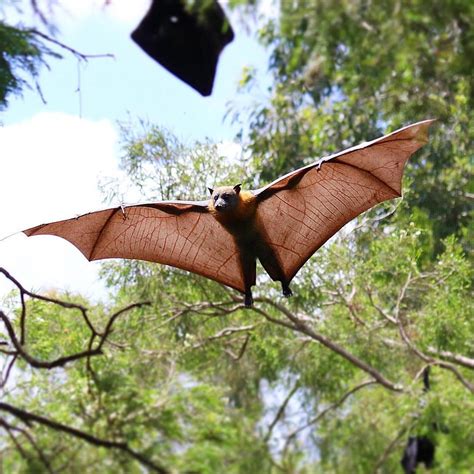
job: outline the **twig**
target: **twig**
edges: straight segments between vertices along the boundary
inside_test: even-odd
[[[18,355],[15,353],[9,363],[5,372],[5,377],[4,375],[3,379],[0,384],[0,388],[4,388],[5,387],[7,383],[12,369],[17,359]]]
[[[92,343],[97,334],[92,334],[89,344],[89,349],[67,356],[61,357],[52,361],[42,361],[32,356],[27,352],[25,350],[18,340],[12,325],[7,316],[0,310],[0,318],[3,322],[6,328],[11,341],[17,352],[29,365],[36,368],[51,369],[57,367],[66,365],[68,363],[84,358],[88,358],[102,354],[102,347],[112,330],[112,326],[117,317],[125,312],[137,307],[150,304],[148,302],[132,304],[113,314],[109,320],[104,332],[100,337],[98,345],[94,348],[92,348]]]
[[[115,59],[114,55],[110,53],[96,54],[86,54],[82,53],[71,47],[66,45],[63,43],[35,29],[31,29],[30,32],[31,33],[38,36],[47,41],[69,52],[73,55],[80,60],[87,62],[88,59],[97,58],[110,58]]]
[[[365,290],[371,304],[378,312],[383,318],[387,320],[393,324],[396,324],[396,319],[391,316],[388,314],[386,312],[381,306],[377,305],[373,299],[372,294],[372,293],[369,288],[366,288]]]

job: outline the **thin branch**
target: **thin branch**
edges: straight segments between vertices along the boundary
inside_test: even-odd
[[[24,410],[0,401],[0,410],[7,412],[30,426],[34,422],[50,428],[56,431],[63,432],[75,437],[95,446],[110,449],[116,449],[126,453],[138,461],[143,465],[160,474],[169,474],[166,469],[153,462],[141,454],[131,449],[127,443],[107,440],[95,436],[77,429],[33,413]]]
[[[16,431],[23,435],[29,442],[38,455],[39,458],[46,468],[47,472],[51,474],[54,472],[50,463],[43,451],[37,444],[31,435],[27,430],[9,424],[4,420],[0,419],[0,424],[10,433],[10,431]],[[16,438],[11,434],[12,439],[20,452],[22,451],[16,442]]]
[[[5,372],[3,379],[0,384],[0,388],[4,388],[5,387],[7,383],[12,369],[17,359],[18,355],[16,354],[15,354],[10,361]]]
[[[256,326],[255,324],[251,325],[236,327],[228,327],[223,329],[217,333],[204,339],[203,341],[196,344],[192,346],[193,350],[199,348],[205,345],[209,342],[223,338],[237,333],[244,332],[248,332],[253,330]]]
[[[100,335],[100,340],[98,345],[95,350],[102,351],[102,347],[106,341],[106,340],[112,331],[113,324],[119,316],[133,309],[138,308],[144,306],[150,306],[151,302],[146,301],[146,302],[137,303],[133,303],[121,309],[116,312],[110,317],[105,329],[102,335]]]
[[[23,321],[25,316],[26,307],[24,297],[25,294],[31,298],[50,303],[60,306],[66,309],[75,309],[79,310],[82,316],[92,333],[97,334],[97,332],[93,326],[87,315],[87,309],[82,305],[53,298],[37,294],[30,291],[25,288],[4,268],[0,267],[0,272],[16,286],[20,292],[20,295],[22,307],[22,312],[20,320]],[[24,328],[21,333],[24,334]],[[22,345],[25,342],[21,342]]]
[[[474,369],[474,359],[466,357],[466,356],[454,353],[447,351],[439,351],[431,346],[427,348],[428,353],[432,354],[447,360],[451,362],[465,367],[470,369]]]
[[[292,388],[280,406],[274,418],[270,424],[268,428],[267,432],[264,438],[264,441],[266,444],[271,437],[274,429],[276,425],[282,417],[285,411],[288,404],[293,396],[299,388],[299,381],[297,380]]]
[[[68,364],[69,363],[86,357],[88,361],[88,369],[92,370],[90,363],[90,358],[99,355],[103,353],[103,346],[113,329],[113,325],[118,317],[124,313],[138,307],[151,304],[149,302],[135,303],[123,308],[112,314],[107,323],[104,332],[102,333],[95,329],[87,315],[87,308],[79,304],[69,302],[37,294],[29,291],[5,269],[0,267],[0,272],[16,286],[20,293],[21,304],[20,325],[20,339],[18,339],[12,324],[6,314],[0,310],[0,320],[4,323],[11,342],[16,351],[10,354],[20,356],[30,365],[35,368],[50,369]],[[38,300],[57,305],[66,309],[75,309],[79,310],[86,324],[91,332],[87,350],[83,351],[67,356],[61,357],[52,361],[43,361],[36,358],[27,352],[24,347],[26,336],[26,308],[25,295]],[[98,344],[93,348],[93,343],[97,336],[99,339]]]
[[[393,324],[396,324],[396,319],[389,315],[382,307],[375,303],[374,299],[373,301],[372,293],[369,288],[366,288],[365,290],[371,304],[378,312],[383,318],[387,320]]]
[[[234,361],[238,361],[242,358],[244,354],[251,336],[249,335],[251,334],[246,334],[245,339],[240,349],[238,354],[236,355],[229,349],[224,349],[224,353],[225,351]]]
[[[110,318],[106,330],[102,336],[99,343],[96,348],[86,350],[67,356],[61,357],[52,361],[43,361],[36,358],[29,354],[23,347],[18,340],[12,325],[7,316],[0,310],[0,320],[2,320],[6,328],[11,341],[17,352],[28,364],[35,368],[50,369],[57,367],[66,365],[68,363],[84,358],[88,358],[102,354],[102,347],[106,339],[109,335],[111,331],[113,323],[118,316],[124,312],[136,307],[150,303],[139,303],[131,305],[116,313]],[[96,336],[93,333],[91,340]]]
[[[352,395],[361,389],[369,385],[377,384],[379,382],[370,379],[362,382],[351,389],[347,392],[339,399],[335,402],[327,407],[319,413],[313,418],[304,425],[294,430],[287,438],[285,445],[284,451],[286,451],[291,440],[295,438],[300,432],[306,429],[320,421],[327,413],[337,408],[341,405]]]
[[[410,425],[402,427],[392,441],[388,444],[386,448],[376,463],[373,470],[373,474],[377,474],[380,468],[386,461],[388,457],[403,436],[406,432],[410,432],[415,424],[415,423],[410,424]]]
[[[406,281],[399,294],[396,305],[395,316],[401,338],[409,349],[422,360],[429,365],[435,365],[446,369],[452,372],[465,387],[472,393],[474,393],[474,385],[464,378],[464,377],[454,365],[448,362],[433,358],[425,354],[419,349],[415,345],[411,340],[407,333],[404,325],[400,316],[400,306],[405,294],[411,280],[411,274],[409,274]]]
[[[74,55],[78,59],[86,62],[90,59],[95,58],[110,58],[115,59],[114,55],[110,53],[96,54],[86,54],[82,53],[71,47],[35,29],[31,29],[30,33],[40,37],[45,40],[65,50]]]
[[[0,426],[4,427],[17,450],[23,458],[27,461],[31,461],[30,457],[29,456],[18,441],[13,433],[11,428],[9,424],[7,424],[4,420],[0,419]]]

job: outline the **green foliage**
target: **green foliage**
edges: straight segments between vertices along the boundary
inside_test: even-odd
[[[268,21],[260,28],[260,39],[271,50],[270,69],[273,75],[270,99],[252,108],[248,114],[240,113],[247,142],[262,180],[266,181],[326,154],[381,135],[383,130],[393,130],[403,125],[428,118],[435,118],[439,120],[432,130],[430,142],[410,163],[406,173],[412,179],[412,192],[408,197],[411,211],[416,206],[423,210],[429,218],[437,239],[461,231],[469,222],[470,206],[467,197],[472,185],[473,113],[472,71],[474,67],[474,37],[470,25],[474,16],[474,5],[468,0],[438,3],[419,0],[410,3],[391,0],[381,2],[353,1],[302,0],[293,2],[281,2],[280,17]],[[249,71],[245,71],[243,83],[249,84]],[[235,103],[235,116],[239,117],[239,107]],[[436,252],[442,247],[436,243]]]
[[[8,103],[8,97],[12,95],[21,93],[22,89],[29,86],[31,79],[38,86],[36,82],[41,67],[46,65],[45,58],[47,56],[61,57],[57,54],[48,49],[33,30],[19,26],[20,27],[14,27],[0,20],[0,110],[6,107]]]

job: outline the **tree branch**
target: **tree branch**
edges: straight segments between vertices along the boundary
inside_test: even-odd
[[[44,453],[39,447],[33,438],[27,430],[11,425],[4,420],[0,418],[0,425],[6,429],[19,452],[26,458],[28,457],[19,444],[11,431],[17,431],[25,437],[29,442],[38,455],[39,458],[44,465],[48,473],[53,474],[54,472],[50,463]]]
[[[167,474],[168,472],[165,468],[153,462],[141,454],[133,450],[124,442],[111,441],[102,439],[77,429],[33,413],[26,411],[3,402],[0,402],[0,410],[8,413],[30,426],[34,423],[37,423],[57,431],[69,434],[86,442],[95,446],[119,450],[129,455],[138,461],[143,465],[160,474]]]
[[[324,409],[308,422],[304,425],[296,429],[290,433],[287,438],[285,445],[284,451],[286,451],[288,447],[290,442],[302,431],[315,424],[321,420],[327,413],[337,408],[345,402],[347,398],[366,386],[380,383],[375,380],[366,380],[357,385],[344,394],[342,397],[335,402]]]
[[[431,357],[425,354],[414,345],[407,333],[404,325],[400,316],[400,309],[401,303],[404,298],[407,289],[411,280],[411,274],[409,274],[405,283],[401,290],[397,300],[395,315],[400,335],[407,347],[416,355],[426,363],[430,365],[435,365],[446,369],[452,372],[465,387],[472,393],[474,393],[474,385],[467,381],[459,371],[453,364]]]
[[[318,342],[333,351],[337,353],[354,365],[372,376],[378,382],[385,387],[393,391],[399,392],[404,391],[402,387],[388,380],[377,370],[349,352],[344,348],[323,335],[317,333],[284,306],[273,301],[267,298],[258,298],[257,300],[265,303],[277,309],[287,317],[293,324],[283,323],[283,321],[268,316],[264,316],[269,320],[277,324],[283,325],[293,330],[307,335],[313,340]],[[256,311],[261,313],[261,310]]]
[[[97,58],[110,58],[115,59],[114,55],[110,53],[94,54],[86,54],[82,53],[71,47],[70,47],[63,43],[35,29],[31,29],[30,32],[31,33],[42,38],[43,39],[67,51],[72,54],[80,60],[87,62],[88,59]]]
[[[209,342],[219,339],[224,338],[231,335],[242,332],[248,332],[253,330],[256,326],[255,324],[251,325],[236,327],[229,327],[225,328],[213,335],[206,338],[202,341],[192,346],[193,350],[199,348],[205,345]]]
[[[9,318],[0,309],[0,320],[2,320],[6,328],[11,341],[18,355],[19,355],[32,367],[44,369],[52,369],[80,359],[93,357],[103,353],[102,347],[112,330],[112,326],[118,316],[134,308],[151,304],[148,302],[132,304],[118,311],[111,316],[104,332],[100,337],[98,345],[94,348],[92,348],[92,343],[97,334],[92,334],[89,345],[89,349],[67,356],[61,357],[52,361],[43,361],[34,357],[27,352],[19,342]]]
[[[267,432],[264,438],[264,441],[266,444],[271,437],[274,428],[279,421],[283,415],[285,411],[288,404],[293,396],[299,388],[299,381],[297,380],[279,408],[273,420],[270,424],[268,428]]]

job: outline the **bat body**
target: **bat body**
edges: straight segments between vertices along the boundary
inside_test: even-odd
[[[434,120],[426,120],[406,127],[373,141],[364,143],[327,157],[292,172],[259,189],[252,191],[242,191],[239,186],[211,189],[211,201],[167,201],[108,209],[87,214],[71,219],[41,225],[24,231],[27,236],[46,234],[60,236],[73,244],[90,260],[113,258],[138,259],[166,264],[196,273],[233,288],[245,294],[245,305],[252,305],[251,289],[256,279],[256,258],[260,261],[272,279],[281,282],[284,296],[292,295],[289,284],[298,271],[314,252],[350,220],[380,202],[401,196],[401,182],[404,166],[409,157],[428,141],[428,128]]]
[[[214,217],[227,231],[232,236],[239,255],[239,259],[243,274],[245,301],[245,306],[252,306],[251,286],[255,285],[256,279],[256,260],[258,259],[267,272],[274,281],[281,281],[283,293],[286,297],[292,294],[282,266],[271,246],[267,244],[268,240],[266,235],[262,231],[262,226],[257,218],[258,198],[254,193],[247,191],[241,191],[240,184],[233,187],[221,187],[214,190],[210,188],[211,198],[208,208]]]

